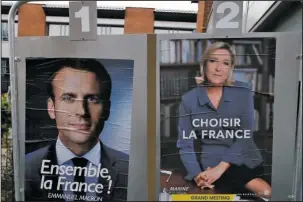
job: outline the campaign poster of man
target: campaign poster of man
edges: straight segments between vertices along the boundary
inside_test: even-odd
[[[25,164],[25,201],[106,201],[127,200],[130,141],[131,137],[132,94],[133,84],[133,74],[134,62],[130,60],[84,58],[31,58],[26,60],[26,113]]]

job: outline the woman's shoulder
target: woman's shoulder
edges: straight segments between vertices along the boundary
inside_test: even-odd
[[[181,103],[185,106],[189,108],[191,108],[195,106],[197,106],[197,105],[199,101],[199,95],[203,94],[205,90],[201,89],[205,87],[195,86],[195,87],[191,89],[187,92],[184,94],[183,95],[181,99]]]
[[[249,84],[248,83],[236,80],[234,81],[232,86],[238,87],[246,89],[250,89],[251,88]]]
[[[253,96],[253,92],[249,84],[239,81],[235,81],[233,84],[233,85],[227,87],[225,91],[225,97],[231,101],[238,104],[239,103],[244,103],[249,101]],[[239,99],[240,98],[242,99]]]
[[[191,89],[184,94],[182,96],[182,100],[184,101],[188,100],[192,100],[193,98],[197,96],[198,87],[195,87]]]
[[[230,89],[235,92],[241,93],[241,92],[245,93],[246,92],[251,92],[252,90],[251,86],[247,83],[239,81],[235,81],[230,87],[229,85],[229,89]]]

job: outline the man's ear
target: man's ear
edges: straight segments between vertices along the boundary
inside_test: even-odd
[[[48,109],[48,113],[51,119],[55,119],[55,114],[54,103],[52,99],[50,98],[48,98],[48,102],[47,105]]]

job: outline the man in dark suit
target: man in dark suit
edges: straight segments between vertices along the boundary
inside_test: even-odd
[[[91,59],[62,59],[54,61],[51,68],[56,70],[52,76],[49,83],[48,88],[49,97],[47,103],[49,117],[55,120],[58,133],[58,137],[56,141],[50,145],[35,151],[26,155],[25,192],[25,201],[31,201],[108,201],[127,200],[128,166],[128,156],[121,152],[112,149],[106,146],[100,141],[99,136],[103,129],[105,121],[108,119],[110,108],[111,82],[110,76],[102,64],[95,60]]]

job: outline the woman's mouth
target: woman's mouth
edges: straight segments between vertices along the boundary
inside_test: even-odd
[[[222,75],[217,75],[215,74],[212,76],[217,77],[222,77]]]

